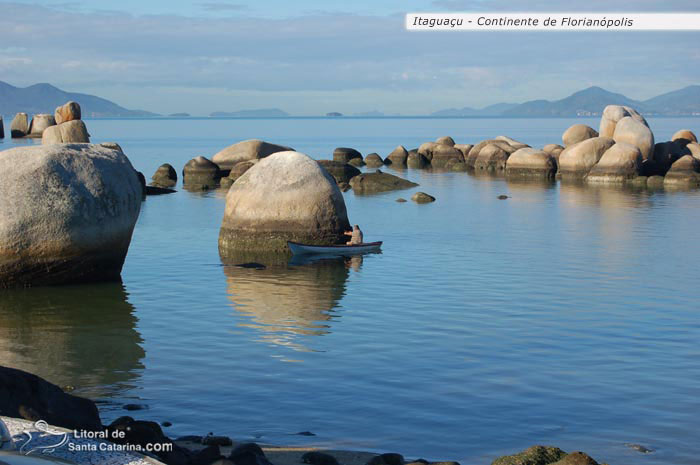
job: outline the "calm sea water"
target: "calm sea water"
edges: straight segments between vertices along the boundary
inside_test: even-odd
[[[697,464],[700,399],[700,321],[697,296],[700,217],[700,192],[638,192],[615,188],[513,183],[464,173],[401,172],[438,200],[432,204],[396,203],[397,197],[410,197],[413,190],[363,197],[345,193],[350,222],[362,224],[367,240],[385,240],[383,253],[349,263],[343,261],[253,270],[221,266],[216,241],[225,203],[224,192],[179,193],[146,199],[135,232],[120,284],[8,291],[0,293],[0,355],[2,363],[28,370],[99,401],[105,423],[123,414],[173,423],[168,435],[217,433],[263,442],[353,448],[481,464],[539,442],[585,452],[612,464]],[[337,145],[385,155],[399,143],[409,148],[447,134],[466,144],[503,133],[537,147],[558,140],[573,119],[309,119],[205,120],[88,120],[94,142],[118,141],[135,166],[149,177],[159,164],[169,162],[179,169],[195,155],[209,156],[239,139],[258,138],[289,145],[316,158],[328,158]],[[659,141],[681,128],[700,129],[697,119],[657,119],[649,121]],[[644,455],[624,445],[638,442],[657,451]],[[149,410],[125,412],[124,403],[146,404]],[[314,431],[315,437],[296,436],[299,431]],[[6,138],[0,150],[15,145]]]

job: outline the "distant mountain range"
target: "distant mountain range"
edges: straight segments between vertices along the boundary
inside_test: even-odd
[[[0,115],[12,116],[19,112],[25,112],[30,115],[40,113],[53,114],[56,107],[71,100],[79,103],[83,117],[130,117],[159,116],[154,113],[141,110],[130,110],[122,107],[111,101],[95,96],[86,94],[66,92],[49,84],[42,83],[23,88],[16,87],[0,80]]]
[[[606,105],[617,104],[630,106],[647,115],[679,116],[696,115],[700,116],[700,85],[694,85],[642,101],[638,101],[617,93],[610,92],[599,87],[595,86],[579,91],[563,99],[554,101],[544,100],[534,100],[519,104],[504,103],[492,105],[481,109],[469,108],[440,110],[430,115],[440,117],[473,116],[532,117],[554,117],[599,116]]]
[[[277,108],[272,108],[268,109],[260,109],[242,110],[230,112],[218,111],[210,114],[211,117],[239,117],[243,118],[248,117],[284,117],[291,116],[286,112]]]

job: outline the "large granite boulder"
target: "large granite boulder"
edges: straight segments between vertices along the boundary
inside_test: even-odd
[[[510,155],[517,150],[507,142],[503,140],[497,139],[488,139],[479,142],[471,148],[466,158],[465,157],[465,162],[470,169],[473,169],[477,160],[482,149],[489,145],[495,145],[499,147]]]
[[[473,146],[472,144],[456,144],[455,143],[454,148],[461,151],[465,160]]]
[[[366,166],[370,168],[375,168],[383,166],[385,164],[383,158],[382,160],[381,156],[376,153],[371,153],[366,156],[364,161],[365,161]]]
[[[45,114],[35,114],[32,118],[29,128],[28,136],[38,138],[42,137],[44,130],[51,126],[55,126],[56,124],[55,120],[53,115]]]
[[[183,180],[183,187],[189,190],[208,190],[217,187],[222,176],[221,170],[217,164],[202,156],[197,156],[186,163],[182,170]]]
[[[177,182],[177,175],[176,171],[172,165],[166,163],[163,164],[156,170],[151,179],[152,179],[151,185],[157,187],[167,188],[171,188],[175,186]]]
[[[630,117],[643,124],[648,126],[646,121],[637,111],[630,107],[617,105],[607,105],[602,114],[598,133],[600,137],[613,137],[617,123],[625,117]]]
[[[48,127],[43,133],[42,138],[42,144],[45,145],[69,143],[90,143],[90,137],[86,127],[82,120],[72,120],[61,124]]]
[[[517,150],[508,157],[506,168],[506,175],[510,178],[552,179],[555,175],[557,170],[557,164],[555,159],[550,155],[540,150],[532,148],[526,147]]]
[[[350,161],[354,159],[358,159],[362,162],[362,156],[360,152],[353,148],[342,147],[334,148],[333,157],[333,161],[344,163],[350,163]]]
[[[305,154],[289,151],[276,153],[263,159],[250,169],[233,184],[227,194],[225,211],[219,237],[219,248],[222,258],[240,251],[287,252],[287,240],[316,244],[335,244],[344,242],[344,232],[350,229],[344,199],[333,177],[314,160]]]
[[[439,137],[435,142],[440,145],[446,145],[452,147],[456,144],[453,138],[449,136],[442,136],[444,137]]]
[[[430,165],[430,160],[424,155],[420,153],[416,152],[409,152],[407,162],[407,166],[410,168],[419,169],[424,168]]]
[[[558,163],[558,172],[562,178],[583,178],[600,159],[605,152],[616,143],[614,140],[608,137],[595,137],[583,141],[566,148],[559,156]]]
[[[551,155],[558,161],[560,155],[564,149],[564,147],[558,144],[548,144],[544,146],[542,150],[546,153],[550,154]]]
[[[386,157],[385,162],[387,165],[391,165],[397,167],[403,167],[407,166],[408,152],[405,147],[399,145]]]
[[[102,425],[97,408],[92,401],[65,393],[61,388],[35,375],[17,369],[0,366],[0,415],[15,418],[21,418],[31,421],[43,420],[52,425],[74,430],[80,430],[95,431],[101,429]]]
[[[11,123],[10,128],[10,133],[12,138],[20,138],[24,137],[28,134],[29,130],[29,123],[28,116],[25,112],[21,112],[16,114]]]
[[[681,141],[686,143],[689,142],[698,142],[696,135],[690,130],[686,129],[683,129],[678,131],[672,136],[671,141]]]
[[[415,148],[415,152],[420,154],[424,156],[429,160],[431,160],[433,155],[433,149],[439,145],[441,145],[436,142],[428,142],[421,144],[416,150]]]
[[[363,173],[351,179],[350,184],[354,192],[358,194],[370,194],[396,190],[406,189],[418,186],[417,184],[402,178],[378,170],[373,173]]]
[[[445,168],[450,161],[459,162],[464,161],[464,157],[461,151],[449,145],[439,144],[432,148],[432,156],[430,159],[431,166],[435,168]]]
[[[510,154],[501,148],[501,146],[494,144],[488,144],[479,151],[473,167],[476,171],[486,171],[490,172],[503,173],[506,167],[506,164]]]
[[[685,148],[692,156],[698,159],[700,159],[700,144],[693,142],[686,144]]]
[[[81,108],[78,102],[70,101],[65,104],[56,108],[54,114],[55,123],[59,124],[70,121],[77,120],[81,120]]]
[[[641,175],[642,171],[642,158],[641,153],[636,146],[622,142],[618,142],[606,151],[596,165],[591,169],[586,177],[586,182],[605,183],[623,183],[631,180]]]
[[[245,161],[264,158],[274,153],[292,150],[291,148],[255,139],[241,141],[225,148],[214,155],[211,161],[218,165],[221,170],[228,171],[236,164],[240,162]]]
[[[0,152],[0,221],[0,288],[118,280],[141,206],[142,190],[136,172],[123,152],[98,145],[82,144],[23,146]]]
[[[664,178],[664,187],[671,187],[675,186],[684,187],[694,187],[700,185],[700,161],[690,155],[685,155],[673,163],[671,167]]]
[[[507,136],[500,135],[495,138],[495,140],[505,142],[516,150],[522,148],[526,148],[530,147],[530,146],[520,141],[519,141]]]
[[[564,147],[568,147],[584,140],[599,136],[598,132],[592,128],[584,124],[574,124],[565,131],[562,136]]]
[[[319,160],[318,162],[335,180],[337,184],[342,182],[347,183],[355,176],[359,175],[361,171],[348,163],[328,160]]]
[[[625,117],[617,122],[613,136],[616,143],[623,142],[636,146],[640,151],[644,160],[652,159],[654,148],[654,136],[647,125],[632,117]]]

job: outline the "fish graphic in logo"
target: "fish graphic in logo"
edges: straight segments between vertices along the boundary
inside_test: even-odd
[[[23,432],[29,439],[20,447],[19,452],[25,455],[29,455],[36,452],[44,454],[49,454],[53,452],[58,448],[66,445],[69,441],[68,433],[61,431],[51,429],[45,420],[40,420],[34,423],[34,427],[39,434],[33,431],[25,430]],[[32,442],[36,443],[31,448],[30,445]],[[38,444],[46,442],[49,444]],[[50,440],[45,438],[53,438]]]

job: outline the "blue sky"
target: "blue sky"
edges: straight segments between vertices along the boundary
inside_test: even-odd
[[[166,1],[156,0],[28,1],[0,2],[0,80],[19,86],[46,81],[70,91],[94,93],[126,106],[164,113],[181,112],[204,115],[214,111],[278,107],[293,114],[310,115],[338,111],[348,114],[376,110],[391,114],[424,114],[448,107],[481,106],[501,102],[518,102],[538,98],[557,99],[593,84],[640,99],[700,82],[700,32],[596,32],[584,33],[408,32],[403,29],[403,14],[410,11],[562,11],[561,3],[553,0],[503,0],[311,1]],[[700,11],[698,0],[653,1],[649,0],[591,0],[566,7],[570,11]]]

